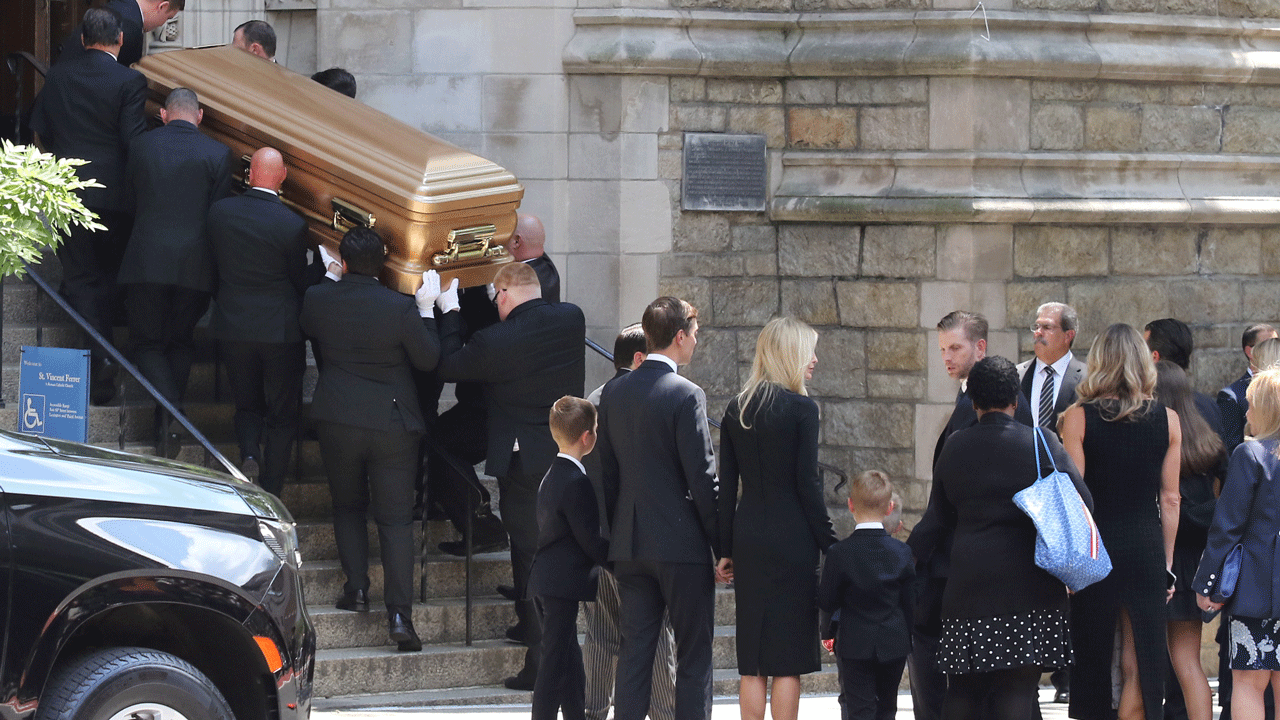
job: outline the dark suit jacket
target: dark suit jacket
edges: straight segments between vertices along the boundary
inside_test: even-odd
[[[435,318],[420,318],[413,298],[381,286],[376,278],[347,272],[339,282],[320,283],[307,290],[301,313],[301,324],[308,336],[321,345],[324,362],[312,401],[311,418],[378,430],[421,432],[425,427],[410,367],[428,371],[436,365],[440,351]]]
[[[675,372],[664,361],[653,359],[607,385],[602,393],[597,450],[601,455],[602,474],[611,531],[610,560],[709,564],[718,556],[717,483],[714,452],[707,420],[705,393],[697,385]]]
[[[976,424],[977,416],[971,401],[966,391],[959,391],[956,400],[952,415],[943,430],[935,446],[933,461],[935,468],[947,438],[956,432]],[[1020,389],[1015,418],[1027,426],[1034,426],[1036,421],[1032,416],[1030,410],[1030,402]]]
[[[538,543],[528,582],[528,595],[533,596],[546,596],[589,601],[596,600],[598,567],[607,560],[608,543],[601,534],[596,498],[590,480],[572,461],[562,457],[556,457],[540,485],[537,497]]]
[[[552,303],[557,303],[561,302],[560,277],[554,264],[545,253],[539,257],[529,260],[526,264],[533,268],[538,276],[542,292],[543,299]]]
[[[1067,610],[1067,597],[1062,582],[1034,564],[1035,523],[1013,503],[1013,495],[1031,485],[1037,478],[1037,447],[1034,430],[999,412],[986,414],[976,425],[956,433],[948,440],[935,471],[933,495],[927,513],[937,516],[937,523],[928,523],[925,532],[913,531],[910,544],[918,559],[927,563],[935,550],[949,545],[950,566],[941,611],[942,618],[971,619],[1050,609]],[[1052,459],[1039,447],[1040,470],[1043,476],[1051,472],[1053,465],[1070,476],[1086,505],[1092,508],[1092,496],[1055,434],[1044,432]]]
[[[210,209],[206,231],[214,252],[217,272],[216,302],[212,322],[213,336],[225,340],[278,343],[299,342],[303,340],[298,321],[302,295],[310,284],[306,261],[306,221],[281,203],[277,195],[251,188],[242,195],[225,198],[214,203]]]
[[[123,44],[118,57],[118,63],[123,66],[130,66],[141,59],[143,52],[144,30],[141,10],[136,0],[111,0],[106,4],[106,8],[114,11],[120,16],[123,34]],[[82,40],[82,25],[77,25],[70,35],[64,40],[56,62],[60,63],[83,55],[85,51]]]
[[[214,289],[213,253],[204,231],[211,203],[228,196],[230,189],[231,151],[227,146],[202,134],[192,123],[177,120],[136,137],[130,145],[127,172],[135,200],[135,221],[118,276],[118,283],[154,283],[178,286],[208,292]]]
[[[1199,392],[1193,392],[1193,399],[1197,410],[1209,425],[1211,429],[1221,437],[1223,433],[1223,425],[1221,412],[1214,398]]]
[[[1054,406],[1055,417],[1062,414],[1076,399],[1076,387],[1085,376],[1086,364],[1073,356],[1063,377]],[[1019,366],[1022,376],[1021,391],[1023,396],[1029,400],[1032,396],[1032,384],[1037,365],[1035,356]],[[1049,428],[1056,435],[1057,431],[1055,421],[1054,428]],[[1028,402],[1027,410],[1031,411],[1031,403]]]
[[[891,537],[882,529],[857,530],[845,540],[836,543],[828,549],[820,580],[817,602],[820,609],[828,613],[840,612],[835,649],[842,658],[883,661],[904,658],[911,650],[910,632],[914,603],[914,565],[910,551],[905,544]]]
[[[131,211],[125,176],[126,155],[130,141],[145,130],[144,105],[147,88],[146,78],[139,72],[116,63],[108,53],[99,50],[83,51],[75,58],[53,65],[45,79],[45,83],[32,108],[30,126],[37,133],[44,148],[61,158],[81,158],[90,162],[75,169],[79,179],[95,179],[105,187],[79,191],[85,206],[94,209],[121,212]]]
[[[1253,618],[1280,618],[1280,571],[1275,550],[1276,539],[1280,532],[1280,459],[1276,456],[1278,440],[1243,442],[1233,451],[1206,545],[1193,585],[1197,593],[1208,595],[1216,601],[1222,601],[1218,585],[1226,556],[1237,543],[1241,544],[1243,552],[1237,587],[1227,609],[1230,614]]]
[[[514,441],[518,441],[524,470],[539,477],[550,465],[558,450],[549,430],[549,410],[564,395],[582,397],[585,380],[585,318],[578,306],[567,303],[551,304],[536,298],[513,308],[504,321],[475,332],[464,346],[461,336],[461,322],[458,312],[445,313],[440,321],[441,355],[437,376],[445,382],[482,381],[487,411],[488,448],[485,471],[492,476],[505,476],[510,465]]]
[[[1236,446],[1243,442],[1246,422],[1245,414],[1248,407],[1246,392],[1252,376],[1247,373],[1220,391],[1217,396],[1217,405],[1220,411],[1221,423],[1221,436],[1228,452],[1232,452]]]

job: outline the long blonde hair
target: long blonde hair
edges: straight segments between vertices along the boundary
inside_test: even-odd
[[[807,395],[805,384],[805,370],[814,354],[818,333],[806,323],[789,316],[774,319],[767,323],[758,336],[755,355],[750,376],[737,397],[739,423],[745,428],[751,427],[746,418],[747,407],[759,398],[758,408],[765,406],[780,387],[802,395]]]
[[[1274,338],[1270,338],[1255,345],[1253,349],[1253,366],[1259,370],[1266,370],[1275,367],[1280,361],[1280,339]]]
[[[1280,435],[1280,367],[1261,371],[1255,374],[1249,384],[1246,395],[1251,415],[1250,430],[1255,439],[1262,440]]]
[[[1077,387],[1077,405],[1092,403],[1098,407],[1100,415],[1107,421],[1123,420],[1145,411],[1152,401],[1157,381],[1157,375],[1151,354],[1140,333],[1128,324],[1118,323],[1110,326],[1094,340],[1089,352],[1085,377]]]

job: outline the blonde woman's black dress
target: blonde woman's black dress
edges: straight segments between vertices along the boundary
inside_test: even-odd
[[[817,404],[806,396],[779,390],[758,413],[756,400],[748,409],[746,429],[739,420],[737,400],[731,402],[724,417],[721,432],[719,511],[721,553],[734,561],[737,628],[736,638],[739,674],[746,676],[794,676],[820,670],[818,623],[816,599],[820,553],[837,541],[825,505],[817,467],[819,416]]]

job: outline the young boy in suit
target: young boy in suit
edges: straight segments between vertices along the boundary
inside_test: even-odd
[[[581,461],[592,450],[596,441],[596,408],[591,402],[566,395],[554,404],[549,415],[551,433],[560,451],[540,484],[537,497],[538,542],[527,587],[542,621],[543,632],[539,670],[533,691],[532,720],[556,720],[558,710],[566,720],[584,720],[585,677],[581,650],[577,641],[578,601],[594,601],[597,591],[598,566],[607,560],[608,542],[601,536],[597,498]]]
[[[818,605],[826,613],[840,612],[834,640],[844,704],[842,716],[852,720],[892,720],[896,715],[897,692],[910,648],[911,615],[914,602],[914,562],[908,546],[887,534],[884,522],[893,509],[893,486],[885,473],[871,469],[855,477],[850,484],[848,506],[858,524],[850,537],[828,548],[819,586]]]

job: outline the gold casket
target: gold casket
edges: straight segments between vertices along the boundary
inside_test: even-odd
[[[380,278],[386,286],[411,294],[420,284],[423,270],[437,269],[446,283],[456,276],[463,287],[488,283],[502,265],[512,260],[505,246],[513,232],[524,188],[511,173],[491,162],[423,132],[292,71],[230,46],[167,52],[145,57],[137,66],[149,81],[148,110],[155,115],[173,87],[188,87],[197,93],[204,112],[202,130],[244,158],[243,176],[247,177],[247,158],[260,147],[271,146],[283,152],[289,173],[281,192],[286,203],[309,220],[311,238],[337,254],[338,241],[347,229],[362,224],[375,228],[387,243],[389,255]]]

